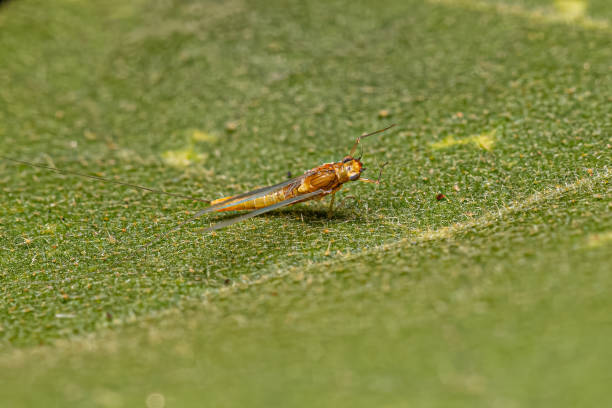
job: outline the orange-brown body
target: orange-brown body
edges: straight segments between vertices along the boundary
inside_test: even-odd
[[[232,206],[226,207],[216,210],[219,212],[224,211],[253,210],[263,208],[297,196],[321,190],[324,192],[313,197],[309,197],[305,201],[315,198],[319,199],[326,195],[334,193],[340,189],[345,182],[358,180],[362,170],[362,163],[357,159],[347,156],[342,161],[333,163],[327,163],[307,171],[301,176],[296,179],[295,183],[290,184],[277,191],[271,193],[261,197]],[[226,201],[231,200],[232,197],[226,197],[212,201],[211,206]]]

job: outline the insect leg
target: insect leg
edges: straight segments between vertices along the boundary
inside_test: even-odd
[[[359,178],[358,181],[366,182],[370,183],[379,184],[379,181],[378,180],[374,180],[363,178]]]
[[[334,192],[332,193],[331,194],[331,198],[330,205],[328,211],[328,215],[327,215],[330,220],[332,217],[333,212],[333,208],[335,197],[335,192]]]
[[[367,182],[369,183],[380,184],[380,180],[382,175],[382,172],[384,168],[388,163],[389,162],[385,162],[381,167],[380,169],[379,176],[376,180],[373,180],[365,178],[359,178],[358,181]]]
[[[357,197],[353,195],[347,195],[349,196],[345,196],[337,207],[337,209],[343,208],[348,206],[346,204],[348,200],[359,201]]]

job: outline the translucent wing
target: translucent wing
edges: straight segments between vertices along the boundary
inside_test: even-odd
[[[193,219],[194,219],[206,213],[216,211],[227,207],[236,205],[259,198],[293,184],[299,185],[304,177],[308,175],[308,173],[299,176],[274,185],[261,188],[227,198],[221,202],[210,206],[202,210],[196,214]],[[191,219],[185,222],[191,221]]]
[[[147,247],[162,240],[171,233],[181,228],[185,224],[189,223],[199,218],[204,214],[222,209],[231,206],[240,204],[266,195],[274,192],[291,185],[299,186],[303,178],[311,174],[308,172],[299,176],[271,186],[264,187],[230,197],[223,201],[199,211],[193,216],[165,233],[158,239],[146,245]],[[301,196],[303,200],[305,196]]]
[[[255,210],[243,215],[224,221],[218,223],[208,228],[203,230],[202,232],[209,232],[221,229],[242,221],[265,213],[286,206],[302,201],[305,201],[315,196],[322,194],[324,191],[320,189],[313,192],[297,196],[263,208]]]

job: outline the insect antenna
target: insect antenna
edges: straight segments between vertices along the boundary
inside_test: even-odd
[[[360,149],[360,154],[358,158],[355,159],[358,161],[360,161],[363,155],[363,146],[361,145],[359,145]]]
[[[355,151],[361,140],[362,139],[376,134],[381,133],[397,125],[393,124],[383,129],[378,130],[371,133],[365,134],[358,137],[355,142],[349,154],[352,157],[355,152]]]
[[[125,182],[110,179],[98,176],[72,171],[64,170],[42,164],[9,158],[4,156],[0,156],[0,159],[19,164],[24,164],[29,166],[43,169],[55,172],[60,174],[67,175],[77,176],[124,186],[157,194],[163,194],[188,200],[192,200],[206,203],[210,203],[210,201],[177,193],[173,193]]]

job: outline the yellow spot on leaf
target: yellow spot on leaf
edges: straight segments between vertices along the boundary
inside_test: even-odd
[[[85,130],[84,135],[84,137],[88,140],[92,141],[97,140],[98,136],[94,133],[88,130]]]
[[[480,134],[470,136],[466,138],[459,139],[452,135],[448,136],[441,141],[432,143],[431,147],[437,150],[441,149],[445,149],[453,146],[470,144],[478,148],[483,149],[488,151],[492,149],[494,145],[495,141],[495,136],[496,130],[494,130]]]
[[[192,164],[197,163],[202,163],[206,160],[207,156],[205,153],[201,153],[197,152],[192,148],[185,149],[173,150],[163,152],[162,157],[165,163],[171,166],[178,167],[186,167]]]
[[[470,141],[477,145],[480,148],[487,150],[491,150],[495,142],[494,136],[496,132],[496,130],[491,131],[491,132],[478,135],[471,136]]]
[[[218,138],[216,135],[203,131],[196,129],[191,131],[191,140],[195,142],[204,142],[213,143],[217,142]]]
[[[587,247],[594,248],[599,247],[612,242],[612,231],[608,231],[602,233],[590,234],[587,239]]]
[[[568,20],[576,20],[584,17],[587,7],[587,2],[583,0],[556,0],[554,4],[556,9],[560,15]]]

